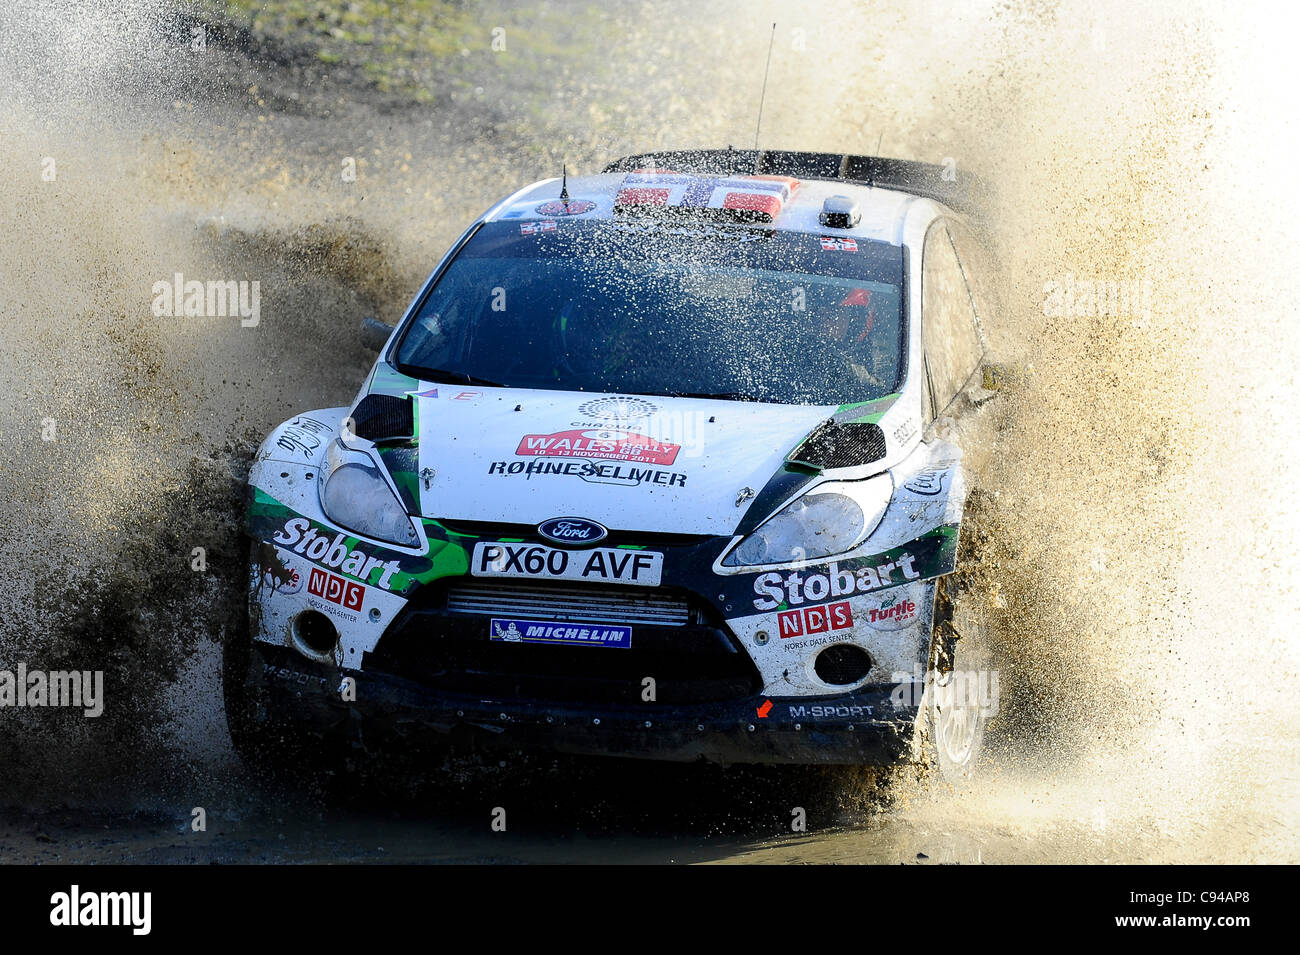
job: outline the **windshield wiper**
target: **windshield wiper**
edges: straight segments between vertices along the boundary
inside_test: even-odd
[[[407,365],[398,369],[404,373],[423,380],[442,383],[457,383],[490,387],[508,387],[505,385],[459,371],[444,369],[427,368],[420,366]]]
[[[769,400],[744,392],[698,393],[666,392],[665,396],[707,399],[762,402]]]

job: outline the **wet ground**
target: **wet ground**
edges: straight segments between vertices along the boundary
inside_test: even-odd
[[[926,787],[909,770],[887,775],[641,766],[599,762],[540,771],[512,763],[426,782],[415,791],[395,784],[329,791],[256,782],[232,765],[226,773],[196,779],[184,795],[125,794],[84,801],[75,808],[0,811],[0,860],[37,863],[495,863],[688,863],[895,864],[1118,863],[1287,862],[1294,816],[1248,807],[1232,813],[1169,809],[1138,793],[1120,797],[1077,782],[1045,783],[1043,773],[1013,779],[1001,775],[961,793],[933,780]]]

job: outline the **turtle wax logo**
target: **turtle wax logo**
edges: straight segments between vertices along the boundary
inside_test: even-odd
[[[917,614],[917,604],[912,600],[893,594],[885,599],[876,607],[870,608],[867,613],[867,622],[874,627],[881,629],[900,629],[915,621]]]
[[[680,449],[679,445],[657,440],[649,436],[633,432],[601,429],[591,430],[574,429],[548,434],[531,434],[522,436],[515,453],[518,456],[553,457],[569,457],[610,460],[664,466],[674,464]]]
[[[608,532],[603,525],[583,518],[571,517],[563,517],[548,520],[538,525],[537,529],[540,536],[558,544],[571,546],[592,544],[604,539]]]

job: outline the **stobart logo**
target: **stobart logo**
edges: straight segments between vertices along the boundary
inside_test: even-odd
[[[786,601],[791,606],[819,602],[830,597],[845,597],[919,579],[922,575],[914,568],[915,556],[905,552],[896,560],[869,567],[842,570],[837,562],[831,561],[825,573],[802,574],[794,570],[783,578],[781,574],[772,572],[759,575],[754,582],[754,592],[760,596],[752,602],[758,611],[774,610]],[[891,577],[898,570],[904,579],[899,581]]]
[[[292,518],[273,536],[273,540],[285,548],[364,582],[389,590],[391,576],[401,568],[396,560],[383,561],[365,552],[360,546],[349,548],[346,543],[347,536],[340,532],[332,538],[317,533],[307,518]]]

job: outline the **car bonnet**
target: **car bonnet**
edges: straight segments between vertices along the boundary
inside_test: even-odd
[[[835,414],[836,406],[796,406],[742,401],[580,393],[421,383],[407,392],[415,399],[419,443],[416,487],[420,514],[428,518],[532,525],[558,516],[577,516],[597,521],[612,529],[658,533],[730,535],[786,457],[812,429]]]

